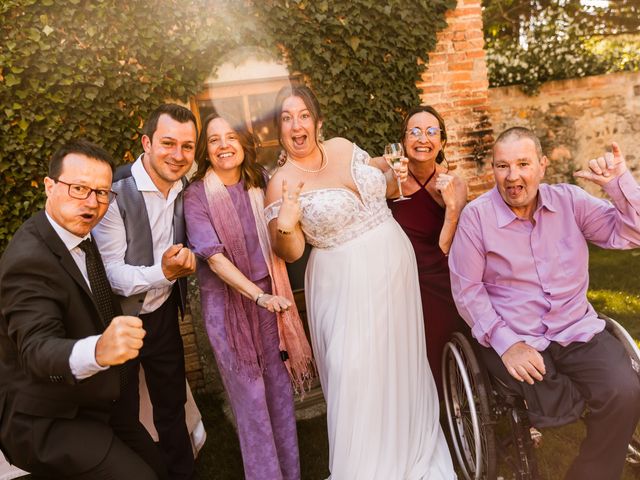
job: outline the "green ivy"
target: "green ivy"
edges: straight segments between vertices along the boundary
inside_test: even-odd
[[[455,0],[418,0],[410,2],[395,0],[382,1],[376,0],[344,1],[314,0],[264,0],[255,4],[258,15],[273,28],[273,37],[278,41],[290,62],[293,71],[302,72],[318,96],[325,118],[324,127],[327,137],[338,135],[351,139],[372,153],[381,153],[385,140],[396,137],[402,113],[420,102],[416,85],[428,59],[428,52],[435,50],[436,32],[446,26],[443,15],[447,9],[455,7]]]
[[[51,153],[70,138],[82,135],[111,151],[119,161],[131,161],[140,151],[139,131],[145,116],[162,101],[170,98],[185,102],[201,90],[202,83],[228,52],[250,45],[271,49],[276,56],[283,54],[293,72],[298,72],[312,85],[322,104],[328,136],[338,134],[351,139],[377,154],[387,138],[393,137],[402,112],[420,101],[415,85],[435,44],[437,30],[445,26],[444,11],[455,6],[455,0],[419,0],[412,2],[365,0],[263,0],[254,2],[235,0],[130,0],[126,3],[115,0],[2,0],[0,7],[0,252],[21,223],[44,204],[42,183]]]

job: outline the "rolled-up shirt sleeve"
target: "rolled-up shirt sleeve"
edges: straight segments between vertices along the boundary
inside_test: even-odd
[[[187,236],[189,245],[194,254],[203,261],[218,253],[223,253],[225,249],[224,245],[221,243],[213,225],[206,202],[206,197],[201,183],[191,185],[186,191],[184,198],[184,210]]]
[[[640,187],[628,170],[602,187],[612,202],[591,196],[580,188],[573,187],[572,191],[575,213],[581,229],[586,239],[603,248],[616,249],[626,249],[640,246]]]
[[[468,208],[463,211],[460,222],[450,250],[449,260],[452,294],[458,310],[463,319],[470,325],[473,335],[482,345],[493,348],[500,356],[512,345],[523,340],[504,320],[493,307],[490,298],[483,281],[486,258],[479,229],[474,225],[473,216]]]
[[[171,286],[175,282],[169,280],[164,276],[161,263],[157,263],[151,266],[133,266],[125,263],[125,255],[127,247],[126,230],[116,201],[109,205],[107,212],[99,224],[92,230],[92,234],[96,241],[111,285],[114,292],[125,297],[149,291],[153,289]]]

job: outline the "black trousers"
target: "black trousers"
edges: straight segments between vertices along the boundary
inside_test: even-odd
[[[109,420],[109,424],[114,433],[111,445],[102,461],[97,465],[89,470],[80,474],[62,476],[58,474],[53,475],[34,474],[30,475],[33,480],[114,480],[170,480],[164,460],[159,449],[141,423],[124,410],[120,408],[122,399],[133,392],[129,391],[123,393],[120,400],[114,404],[113,412]],[[92,421],[102,422],[98,419],[84,418],[84,423]]]
[[[627,448],[640,416],[640,378],[632,368],[630,360],[621,343],[604,330],[588,342],[576,342],[564,347],[553,341],[542,354],[547,372],[543,380],[532,385],[519,382],[509,375],[501,359],[493,349],[481,347],[481,354],[489,371],[525,398],[533,426],[545,426],[562,424],[575,420],[586,406],[588,410],[585,420],[588,431],[578,454],[565,478],[572,480],[596,479],[601,480],[616,480],[621,477]]]
[[[194,457],[185,417],[186,390],[185,375],[184,350],[179,328],[178,310],[179,292],[175,285],[172,294],[158,309],[150,313],[140,315],[146,333],[143,346],[137,361],[143,368],[153,410],[153,419],[159,438],[159,445],[165,457],[171,480],[186,480],[194,477]],[[139,392],[135,389],[136,394],[131,397],[127,409],[131,412],[139,413]]]

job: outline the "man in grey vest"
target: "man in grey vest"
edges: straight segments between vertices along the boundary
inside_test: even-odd
[[[185,235],[182,194],[186,181],[183,177],[191,167],[194,159],[197,131],[195,116],[187,109],[176,104],[163,104],[151,113],[144,126],[142,141],[144,152],[134,163],[119,167],[114,177],[113,189],[118,195],[116,201],[112,202],[103,220],[93,231],[113,290],[118,295],[125,314],[140,316],[147,334],[139,359],[144,370],[153,410],[154,423],[159,436],[160,447],[165,455],[172,479],[191,479],[194,473],[194,458],[185,420],[184,407],[186,400],[184,353],[179,327],[179,311],[184,312],[186,297],[186,277],[195,272],[195,256],[185,245]],[[138,403],[133,401],[129,407],[137,413]]]

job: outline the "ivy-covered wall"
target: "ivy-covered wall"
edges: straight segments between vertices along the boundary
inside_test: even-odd
[[[416,84],[434,45],[437,30],[444,27],[444,12],[455,5],[455,0],[417,0],[413,2],[366,0],[244,0],[130,0],[126,3],[113,0],[4,0],[0,4],[0,226],[0,252],[21,223],[43,205],[42,182],[50,154],[68,139],[81,135],[104,146],[120,161],[130,161],[139,151],[139,133],[144,118],[158,103],[170,98],[185,101],[199,91],[201,83],[224,54],[240,46],[252,45],[267,46],[286,59],[292,72],[300,72],[317,93],[326,115],[325,127],[329,136],[337,134],[353,139],[369,150],[379,152],[386,139],[394,135],[402,112],[420,101]]]
[[[447,9],[455,6],[456,0],[382,1],[378,0],[340,1],[318,0],[286,1],[269,0],[255,3],[260,18],[271,25],[273,36],[291,67],[290,71],[302,72],[318,96],[325,115],[325,137],[340,135],[356,142],[369,151],[380,153],[388,139],[397,137],[402,112],[420,103],[419,92],[416,87],[428,59],[428,53],[435,48],[437,31],[445,27],[444,14]]]
[[[174,10],[172,2],[161,0],[133,0],[126,2],[111,0],[91,2],[76,0],[4,0],[0,5],[0,190],[0,251],[20,224],[43,204],[43,180],[50,154],[73,136],[84,136],[100,144],[122,161],[130,160],[138,149],[141,121],[162,98],[187,98],[200,84],[201,45],[193,41],[193,35],[183,33],[196,26],[188,9]]]

